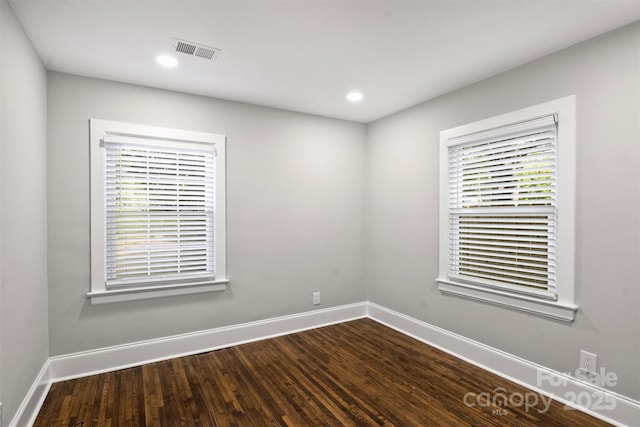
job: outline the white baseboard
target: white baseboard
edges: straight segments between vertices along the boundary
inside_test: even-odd
[[[50,357],[50,380],[56,382],[101,373],[214,350],[250,342],[343,322],[367,316],[367,303],[363,302],[258,321],[156,339],[60,356]]]
[[[49,360],[46,360],[44,364],[18,409],[12,420],[8,425],[11,427],[31,426],[34,422],[37,415],[45,399],[50,387],[51,383],[49,376]]]
[[[621,426],[640,426],[640,402],[628,398],[563,373],[558,372],[440,328],[372,303],[368,303],[368,315],[372,319],[479,367],[534,391],[607,422]],[[579,405],[584,402],[588,405]]]
[[[574,406],[566,396],[576,396],[582,393],[603,395],[610,401],[615,402],[615,409],[600,410],[585,406],[577,406],[579,410],[616,425],[640,427],[640,402],[616,394],[610,391],[517,357],[421,321],[372,303],[358,303],[192,333],[133,343],[49,358],[28,393],[9,427],[27,427],[32,425],[45,398],[51,383],[145,364],[218,349],[366,317],[381,323],[509,380],[570,406]],[[540,385],[541,373],[552,380]]]

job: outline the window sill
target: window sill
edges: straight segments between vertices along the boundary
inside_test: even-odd
[[[93,291],[86,294],[91,300],[91,305],[98,305],[119,302],[140,300],[172,296],[185,295],[200,293],[220,291],[225,291],[229,282],[228,278],[223,280],[218,280],[204,284],[188,284],[151,286],[135,288]]]
[[[444,279],[438,278],[436,280],[442,293],[489,303],[522,311],[561,321],[570,322],[574,321],[578,306],[570,304],[560,303],[556,301],[549,301],[523,295],[519,295],[506,292],[499,290],[490,289],[472,285],[454,282]]]

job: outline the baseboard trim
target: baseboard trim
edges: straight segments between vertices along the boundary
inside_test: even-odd
[[[568,408],[577,409],[609,423],[620,426],[640,426],[640,402],[628,398],[568,375],[553,370],[429,324],[373,303],[368,303],[368,317],[378,322],[444,351],[454,356],[562,403]],[[589,399],[571,399],[566,396],[582,396]],[[608,403],[596,405],[597,401]],[[584,402],[590,405],[579,405]]]
[[[52,357],[46,361],[13,419],[8,425],[12,427],[27,427],[32,425],[52,383],[209,351],[367,317],[417,339],[488,371],[610,423],[620,426],[640,426],[640,402],[636,401],[570,376],[536,364],[373,303],[357,303],[225,327],[60,356]],[[615,408],[605,410],[572,404],[566,397],[569,392],[575,396],[586,393],[592,396],[598,394],[615,403]],[[538,384],[541,373],[549,380],[544,384]]]
[[[10,427],[16,427],[31,426],[34,422],[37,415],[48,393],[51,383],[49,376],[49,360],[46,360],[43,366],[31,386],[13,418],[8,425]]]
[[[297,332],[360,318],[367,317],[367,302],[346,305],[235,325],[128,344],[54,357],[50,357],[50,380],[55,382],[127,368],[155,362],[219,349]]]

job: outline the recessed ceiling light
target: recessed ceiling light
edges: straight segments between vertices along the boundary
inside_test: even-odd
[[[178,61],[174,57],[167,55],[160,55],[156,57],[156,62],[162,66],[165,67],[169,68],[173,68],[177,66],[178,65]]]
[[[363,94],[359,92],[350,92],[346,95],[346,99],[351,102],[358,102],[362,100],[363,98]]]

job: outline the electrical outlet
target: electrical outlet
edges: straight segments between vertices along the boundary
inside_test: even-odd
[[[580,370],[589,373],[595,373],[597,368],[597,355],[592,353],[581,350],[580,355]]]
[[[320,292],[315,292],[312,294],[313,300],[313,305],[319,305],[320,303]]]

